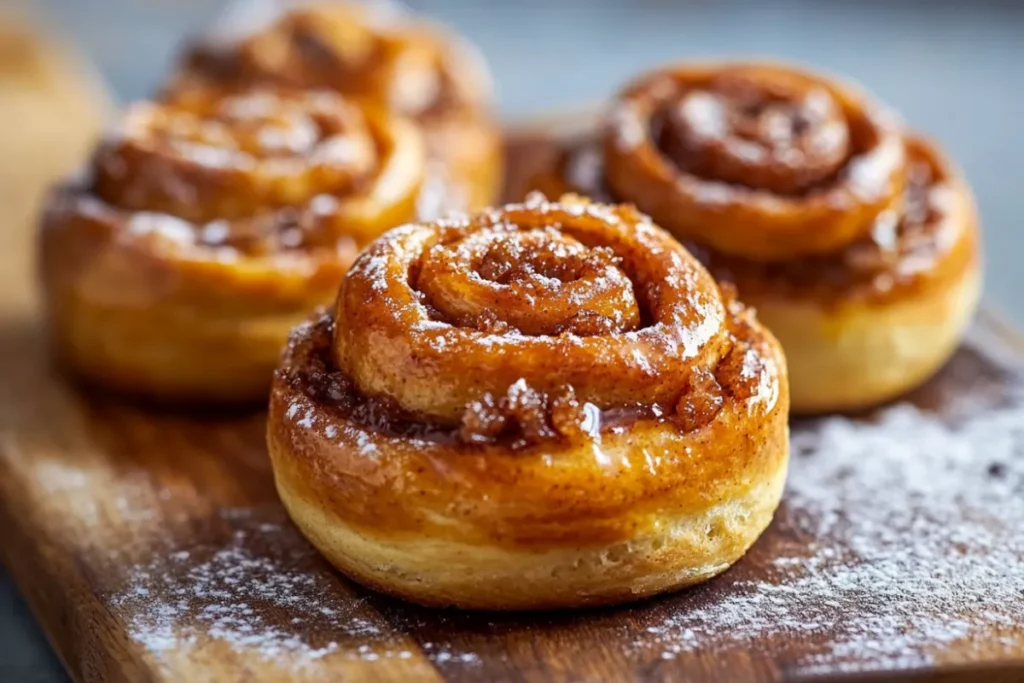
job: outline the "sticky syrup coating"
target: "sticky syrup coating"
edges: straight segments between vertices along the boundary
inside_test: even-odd
[[[377,111],[362,110],[332,93],[285,93],[263,90],[227,94],[212,90],[190,93],[171,103],[139,102],[130,106],[112,134],[100,142],[93,156],[90,175],[59,190],[47,216],[59,223],[64,209],[88,219],[121,224],[128,235],[154,234],[181,247],[225,249],[254,257],[280,250],[365,244],[396,220],[411,219],[424,173],[425,155],[422,137],[410,124]]]
[[[568,196],[556,204],[535,196],[529,201],[447,224],[418,225],[392,231],[369,249],[346,279],[336,308],[318,313],[293,333],[276,376],[274,406],[286,395],[291,403],[283,407],[287,425],[316,422],[329,433],[358,432],[382,449],[418,442],[468,457],[478,452],[513,451],[532,457],[589,443],[598,448],[605,437],[626,438],[637,425],[681,435],[704,432],[726,411],[736,420],[743,413],[754,421],[779,407],[783,379],[778,349],[728,287],[721,291],[676,242],[626,207],[606,207]],[[547,265],[541,282],[555,272],[576,274],[578,252],[563,249],[569,236],[637,263],[647,258],[668,264],[675,276],[667,279],[661,271],[626,268],[633,290],[645,290],[643,320],[594,335],[592,330],[575,331],[548,320],[548,329],[530,334],[508,322],[522,312],[499,310],[501,328],[459,315],[452,319],[427,303],[410,284],[425,276],[409,263],[437,258],[436,245],[460,244],[475,252],[480,235],[489,252],[499,239],[507,240],[513,253],[523,247],[522,234],[544,240],[545,249],[531,237],[531,257],[520,255],[515,265],[535,277],[538,262]],[[394,364],[398,353],[414,355],[425,375],[419,383],[406,373],[395,391],[382,391],[376,376],[366,380],[366,368]],[[645,347],[645,332],[692,341],[700,328],[714,328],[688,356],[677,353],[655,359]],[[440,355],[422,359],[423,338],[446,340],[441,346],[453,365],[442,365]],[[386,326],[391,319],[410,323],[405,337],[389,338]],[[377,292],[357,308],[346,305],[346,296],[366,294],[363,284]],[[546,371],[554,349],[566,352],[555,361],[569,368],[556,374]],[[571,384],[578,366],[593,376],[588,383]],[[445,251],[472,274],[473,260]],[[416,237],[414,255],[396,248]],[[552,253],[564,256],[565,270],[552,266]],[[432,400],[408,394],[422,386]],[[585,274],[571,284],[604,287],[586,280]],[[482,378],[486,353],[491,355],[488,377]],[[447,400],[439,402],[433,386],[440,386]],[[626,350],[606,355],[599,352],[625,345]],[[361,337],[374,340],[374,346],[361,345]],[[451,274],[442,270],[431,277],[445,278]],[[665,364],[665,371],[653,371],[655,363]],[[599,341],[597,352],[586,345]],[[512,272],[499,264],[497,272]]]
[[[418,224],[391,232],[370,248],[346,279],[336,307],[295,329],[273,382],[268,420],[268,444],[279,492],[294,521],[331,562],[361,583],[423,603],[491,609],[535,609],[621,602],[706,580],[734,563],[767,525],[781,495],[788,454],[788,390],[783,356],[776,341],[672,239],[630,208],[598,205],[572,196],[553,203],[535,196],[526,203],[433,225]],[[533,296],[538,320],[523,324],[525,310],[493,306],[478,316],[437,304],[436,297],[467,287],[508,303]],[[432,304],[422,286],[424,278],[455,279],[458,287],[437,286]],[[564,324],[585,309],[606,322],[596,326]],[[423,264],[443,258],[456,265],[450,270]],[[503,255],[487,268],[480,257],[490,253]],[[363,308],[350,306],[348,296],[363,297]]]
[[[655,136],[659,147],[679,168],[701,177],[779,194],[800,195],[835,176],[857,151],[841,105],[826,89],[780,77],[765,80],[744,72],[726,70],[704,85],[682,92],[674,103],[668,104],[657,115]]]
[[[333,465],[315,452],[324,439],[332,452],[346,443],[354,446],[346,458],[361,462],[357,469],[367,475],[378,466],[392,473],[377,482],[384,486],[391,476],[434,478],[451,467],[475,469],[480,463],[493,462],[480,477],[497,477],[488,487],[527,484],[507,477],[535,477],[534,487],[561,465],[569,466],[578,457],[601,464],[604,450],[626,449],[621,469],[642,468],[645,491],[615,492],[615,478],[608,481],[606,495],[616,499],[624,495],[638,503],[672,499],[684,485],[689,491],[704,490],[708,501],[715,496],[710,492],[730,485],[728,478],[732,468],[754,466],[759,448],[778,436],[775,418],[762,425],[766,415],[784,415],[785,387],[778,348],[740,304],[730,304],[731,350],[713,370],[696,373],[674,405],[625,405],[603,408],[579,400],[570,386],[553,395],[545,395],[519,380],[500,396],[486,392],[465,406],[459,424],[448,424],[405,410],[387,397],[364,395],[350,377],[332,365],[331,350],[337,326],[330,311],[321,312],[294,332],[275,380],[270,429],[303,446],[302,457],[328,477]],[[699,466],[710,479],[723,476],[723,481],[685,481],[686,458],[683,450],[674,450],[664,472],[658,466],[663,457],[632,447],[647,441],[649,432],[665,439],[684,438],[706,446],[721,438],[727,460],[709,460]],[[401,519],[385,511],[389,498],[359,517],[367,524],[380,515],[392,523],[419,528],[425,520]],[[571,493],[559,493],[557,485],[547,492],[553,504],[596,510],[600,504],[571,499]],[[414,468],[399,475],[413,453],[423,454]],[[519,537],[514,529],[489,533]],[[331,495],[347,499],[347,494],[340,489]],[[608,540],[609,527],[598,533]],[[501,495],[516,497],[515,488]],[[404,455],[392,461],[392,453]]]
[[[673,402],[694,365],[715,363],[728,348],[724,307],[716,285],[696,262],[665,233],[627,207],[607,207],[571,197],[558,204],[536,199],[452,221],[406,226],[373,243],[345,277],[335,310],[340,330],[335,342],[335,361],[369,394],[390,396],[408,410],[454,423],[465,405],[483,393],[500,394],[521,378],[546,395],[571,384],[580,400],[613,404]],[[581,254],[600,259],[608,248],[620,262],[576,271],[578,278],[568,282],[536,271],[536,263],[520,261],[520,277],[506,283],[486,279],[471,268],[455,275],[431,265],[439,245],[447,252],[467,251],[467,259],[505,232],[510,245],[528,239],[537,259],[560,254],[573,263]],[[456,323],[470,313],[487,311],[486,326],[460,327],[442,316],[457,307]],[[609,330],[607,334],[579,335],[589,317],[606,321],[589,328]],[[612,372],[621,379],[612,386],[604,380]],[[507,327],[507,333],[494,333],[496,323]],[[437,277],[432,285],[425,286],[425,277]],[[636,313],[646,324],[636,327]],[[514,325],[528,320],[528,330]]]

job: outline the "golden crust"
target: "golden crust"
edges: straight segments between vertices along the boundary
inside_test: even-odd
[[[760,318],[778,337],[786,350],[792,390],[792,411],[801,414],[863,409],[896,398],[929,379],[953,355],[979,302],[982,284],[980,261],[976,252],[961,271],[939,283],[878,302],[854,300],[827,307],[805,302],[773,298],[753,299]],[[975,233],[972,229],[966,238],[975,246]]]
[[[767,191],[757,183],[797,182],[805,168],[774,168],[771,163],[721,168],[722,163],[743,162],[718,148],[732,144],[728,135],[689,142],[710,147],[703,157],[693,150],[676,150],[679,160],[660,146],[675,144],[658,137],[657,115],[634,123],[648,128],[642,144],[631,148],[620,143],[628,128],[619,109],[603,131],[578,138],[537,159],[537,168],[526,182],[528,188],[547,192],[580,191],[607,201],[636,201],[641,207],[661,200],[661,209],[687,222],[704,221],[697,231],[692,225],[675,231],[718,280],[734,283],[743,301],[757,309],[761,320],[780,338],[789,360],[793,412],[859,409],[898,396],[929,378],[954,350],[977,303],[982,280],[978,220],[970,190],[959,172],[930,140],[879,123],[877,141],[897,139],[902,149],[895,166],[884,166],[898,175],[884,186],[900,190],[897,196],[883,191],[880,204],[850,196],[825,207],[853,231],[823,232],[809,209],[838,190],[849,191],[849,176],[841,174],[804,194],[789,192],[776,196],[788,209],[784,212],[769,212],[773,218],[793,219],[787,239],[780,239],[773,226],[747,219],[765,207],[751,198]],[[653,97],[671,110],[673,99],[701,82],[722,89],[721,74],[734,74],[737,67],[683,67],[648,74],[623,93],[627,113],[637,97],[642,105]],[[867,100],[827,80],[781,67],[739,66],[741,77],[764,85],[769,94],[757,94],[771,104],[776,80],[796,78],[801,92],[810,83],[824,88],[854,115],[881,120]],[[731,189],[727,196],[705,197],[703,211],[694,212],[682,206],[703,196],[692,189],[704,181]],[[748,174],[724,185],[720,178],[704,179],[689,164],[713,163],[708,172]],[[688,182],[675,186],[647,182],[654,167],[659,178],[686,177]],[[749,234],[752,228],[773,244],[769,254]],[[835,239],[824,251],[820,241]]]
[[[854,410],[869,407],[898,397],[929,379],[953,355],[976,309],[982,290],[981,248],[977,214],[969,188],[933,147],[920,140],[912,140],[912,150],[928,157],[936,172],[935,181],[942,194],[932,217],[912,247],[900,244],[912,238],[904,234],[884,265],[839,284],[826,282],[797,291],[785,275],[770,277],[755,269],[730,269],[747,303],[755,307],[762,321],[781,341],[788,357],[794,414]]]
[[[62,185],[51,195],[40,226],[40,268],[55,350],[72,370],[99,385],[163,401],[214,403],[254,402],[264,398],[288,331],[317,305],[329,302],[360,246],[390,226],[413,217],[425,166],[425,145],[416,126],[378,111],[354,109],[335,95],[253,91],[222,96],[209,92],[175,102],[138,104],[127,111],[121,136],[106,140],[97,148],[90,177]],[[350,173],[352,155],[333,155],[345,135],[347,149],[362,149],[368,157]],[[265,147],[263,141],[290,140],[287,150]]]
[[[586,516],[562,521],[567,539],[544,548],[511,548],[488,542],[467,542],[450,535],[396,535],[385,529],[352,526],[343,515],[331,509],[286,464],[275,470],[277,488],[290,515],[314,545],[337,567],[366,586],[421,604],[492,610],[554,609],[617,604],[701,583],[727,570],[744,554],[770,522],[781,497],[786,473],[784,450],[776,458],[765,457],[777,467],[746,490],[703,509],[685,513],[668,510],[651,514],[643,527],[623,540],[600,543],[575,542],[573,532],[588,528]],[[279,460],[286,458],[271,437],[271,453]],[[579,486],[581,497],[601,490]]]
[[[80,213],[52,217],[42,229],[40,244],[42,277],[51,335],[57,356],[74,372],[94,384],[166,403],[245,403],[258,401],[265,396],[286,335],[315,306],[330,301],[345,271],[356,255],[354,245],[346,252],[231,261],[185,254],[159,234],[133,238],[107,231],[110,224]],[[81,197],[53,198],[51,209],[65,201],[78,202]]]
[[[722,303],[726,319],[704,319],[723,328],[727,341],[716,355],[695,354],[675,361],[692,369],[686,377],[663,376],[670,387],[648,388],[624,366],[593,372],[602,376],[572,393],[575,408],[586,402],[581,430],[567,429],[550,413],[546,431],[529,420],[537,415],[516,413],[520,428],[532,423],[535,431],[472,431],[444,406],[424,415],[415,384],[367,396],[367,377],[351,375],[351,354],[401,355],[404,344],[377,334],[377,346],[399,344],[389,353],[356,345],[340,355],[335,345],[351,345],[344,332],[355,321],[344,304],[345,286],[336,312],[296,328],[273,384],[268,421],[268,445],[279,492],[298,526],[333,564],[367,585],[422,603],[489,609],[570,607],[627,601],[698,582],[723,571],[743,554],[769,522],[781,495],[788,456],[788,393],[784,359],[777,342],[736,303]],[[462,374],[441,373],[434,380],[471,411],[508,404],[489,402],[509,384],[502,367],[509,362],[520,368],[523,384],[541,387],[546,398],[559,390],[543,383],[550,375],[532,368],[533,345],[612,340],[636,345],[636,331],[591,330],[531,336],[488,320],[485,336],[475,338],[471,322],[436,318],[426,325],[413,321],[402,302],[380,290],[415,338],[425,329],[448,331],[451,358],[464,358],[459,348],[491,338],[491,374],[478,383],[480,360],[466,355]],[[517,230],[557,244],[551,253],[567,259],[571,249],[553,230],[564,230],[594,247],[614,243],[615,228],[599,239],[601,222],[617,220],[600,206],[591,213],[536,204],[510,208],[449,235],[465,253],[476,234],[507,236],[505,218],[518,215]],[[671,284],[693,296],[711,280],[658,230],[658,250],[647,252],[692,274]],[[369,271],[389,279],[394,275],[379,262],[384,252],[369,250],[345,280],[360,279]],[[654,403],[621,407],[613,391],[625,385],[668,406],[669,415]],[[645,289],[647,273],[629,252],[643,242],[620,248],[636,291]],[[561,355],[563,365],[585,365],[587,356],[582,350]],[[552,221],[531,223],[517,213],[531,208]],[[414,230],[392,232],[383,239],[401,244]],[[542,245],[531,256],[516,255],[540,268]],[[378,314],[356,325],[383,329]],[[540,404],[552,412],[566,406],[543,398]],[[600,288],[611,275],[604,275],[587,286]],[[668,295],[650,292],[651,300],[668,301]],[[668,309],[655,315],[678,321]],[[644,325],[659,327],[658,316]]]

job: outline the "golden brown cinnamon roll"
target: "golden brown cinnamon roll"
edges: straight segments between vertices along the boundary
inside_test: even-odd
[[[491,112],[491,85],[485,65],[475,49],[456,36],[387,3],[326,2],[280,3],[259,17],[244,7],[225,18],[226,28],[188,51],[168,91],[174,93],[195,87],[253,85],[332,90],[417,120],[424,128],[430,154],[429,185],[421,201],[421,216],[428,220],[446,211],[483,208],[495,200],[501,183],[501,135]]]
[[[294,521],[333,564],[362,583],[421,603],[492,609],[571,607],[627,601],[706,580],[734,564],[767,525],[780,499],[788,460],[788,392],[783,358],[775,340],[670,236],[630,207],[593,204],[570,195],[553,204],[536,195],[524,203],[444,222],[413,224],[391,231],[368,248],[345,277],[335,308],[295,329],[272,388],[267,438],[279,492]]]
[[[231,95],[193,91],[172,103],[139,102],[127,110],[116,132],[97,147],[88,176],[61,185],[51,196],[41,226],[42,276],[56,350],[75,371],[104,386],[171,401],[244,402],[264,398],[288,332],[317,305],[329,302],[360,248],[386,229],[413,218],[425,167],[425,145],[415,124],[380,111],[352,106],[336,94],[255,90]]]
[[[598,132],[570,141],[544,160],[527,185],[549,193],[575,191],[612,201],[630,201],[688,245],[717,278],[736,283],[741,298],[758,310],[760,319],[777,335],[787,352],[794,412],[856,409],[895,397],[930,377],[953,351],[978,301],[981,280],[977,220],[970,191],[955,169],[929,141],[907,133],[895,118],[860,92],[829,78],[782,66],[753,64],[670,67],[644,76],[621,91]]]

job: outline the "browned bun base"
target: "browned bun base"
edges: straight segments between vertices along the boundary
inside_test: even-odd
[[[365,250],[346,276],[333,313],[316,317],[294,331],[272,386],[267,437],[278,490],[298,527],[335,566],[366,585],[428,605],[505,610],[588,606],[633,600],[703,581],[735,563],[767,526],[781,497],[788,457],[788,390],[784,359],[777,341],[740,305],[724,294],[685,249],[630,208],[598,205],[571,196],[554,203],[534,197],[528,202],[434,224],[412,224],[390,232]]]
[[[941,368],[957,348],[980,298],[982,279],[980,261],[975,254],[960,273],[938,286],[908,290],[905,295],[877,301],[850,300],[837,303],[761,298],[752,292],[744,296],[757,309],[759,318],[776,334],[786,352],[790,376],[792,409],[793,413],[812,413],[857,410],[891,400],[922,384]],[[976,237],[973,228],[969,238],[973,244]]]
[[[695,584],[719,574],[741,557],[768,525],[781,497],[789,458],[785,374],[778,375],[778,397],[768,410],[754,410],[744,401],[729,399],[712,424],[689,434],[658,420],[637,420],[620,434],[604,434],[597,453],[594,444],[558,444],[514,451],[503,445],[472,446],[418,441],[378,432],[342,418],[278,375],[272,394],[268,424],[268,445],[279,495],[298,527],[332,564],[364,585],[423,604],[494,610],[527,610],[621,603]],[[784,373],[784,361],[776,341],[767,333],[753,345],[770,360],[774,370]]]
[[[324,506],[324,500],[308,487],[301,469],[283,464],[289,456],[272,434],[269,442],[279,494],[295,524],[333,565],[363,585],[422,605],[487,610],[524,610],[570,608],[619,604],[701,583],[729,569],[749,548],[769,524],[781,497],[786,475],[785,449],[761,454],[776,467],[749,489],[702,511],[681,514],[663,513],[654,520],[659,528],[640,531],[626,540],[596,545],[575,544],[570,540],[552,549],[512,549],[490,544],[469,543],[453,539],[397,537],[385,531],[353,526]]]

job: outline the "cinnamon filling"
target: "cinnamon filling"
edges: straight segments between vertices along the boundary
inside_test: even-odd
[[[630,275],[622,270],[622,259],[607,247],[585,245],[573,237],[550,227],[527,231],[511,229],[480,232],[449,241],[440,241],[429,248],[419,265],[413,287],[422,294],[425,302],[444,319],[456,325],[492,329],[501,322],[503,331],[515,331],[530,335],[569,333],[584,336],[637,329],[641,320],[640,304],[635,296]]]
[[[666,423],[684,432],[696,431],[714,421],[727,400],[746,400],[756,394],[765,371],[764,359],[752,344],[752,331],[739,304],[732,303],[732,348],[713,371],[698,369],[675,404],[626,404],[602,408],[578,399],[571,385],[549,395],[535,390],[523,378],[510,386],[504,395],[485,393],[467,405],[458,424],[450,424],[402,409],[396,402],[384,396],[370,396],[361,392],[352,379],[335,365],[330,351],[334,343],[335,322],[332,313],[322,313],[292,335],[280,373],[293,388],[310,397],[318,407],[329,412],[331,421],[346,420],[386,437],[417,439],[438,443],[471,445],[500,444],[516,450],[551,441],[600,440],[602,434],[618,434],[640,421]]]
[[[953,247],[948,214],[950,188],[945,169],[923,141],[912,138],[907,141],[906,179],[900,214],[888,211],[878,215],[870,233],[836,252],[819,256],[802,256],[788,260],[768,263],[721,254],[694,241],[683,241],[688,250],[708,267],[716,279],[739,284],[743,290],[755,286],[760,292],[774,292],[789,297],[820,295],[843,298],[884,294],[900,286],[910,285],[922,274],[932,269]],[[599,147],[593,136],[573,141],[559,151],[557,165],[560,174],[573,189],[602,201],[629,201],[624,197],[618,197],[604,180],[604,166]],[[687,163],[681,150],[666,150],[680,166]]]
[[[817,257],[807,257],[776,263],[765,263],[730,257],[691,245],[689,250],[706,264],[716,278],[737,283],[741,290],[752,286],[763,292],[772,292],[791,297],[823,292],[846,297],[884,294],[898,286],[909,286],[921,275],[927,273],[955,246],[947,216],[949,186],[942,170],[922,146],[912,143],[909,147],[909,157],[902,213],[898,216],[888,212],[879,215],[869,235],[854,242],[838,253]]]
[[[317,207],[330,214],[338,196],[360,192],[379,169],[378,145],[359,110],[331,94],[285,95],[256,91],[241,95],[194,94],[173,104],[139,103],[128,111],[120,135],[101,144],[95,155],[92,191],[110,205],[126,211],[166,215],[197,225],[194,244],[232,248],[248,255],[307,247],[331,237],[318,233]],[[303,210],[312,202],[314,211]]]
[[[393,225],[413,217],[426,170],[426,149],[420,130],[408,122],[373,109],[363,109],[335,93],[264,90],[234,91],[191,89],[162,102],[139,101],[127,109],[117,131],[99,144],[92,158],[88,176],[60,187],[50,215],[71,214],[119,235],[120,239],[158,244],[176,253],[189,252],[206,260],[231,262],[238,258],[315,251],[325,259],[352,262],[359,248]]]
[[[473,65],[451,62],[442,38],[418,27],[410,18],[373,8],[340,6],[336,7],[299,7],[285,11],[257,31],[234,43],[198,45],[187,55],[184,67],[185,75],[195,74],[214,83],[265,86],[284,86],[301,89],[329,89],[349,95],[374,100],[390,109],[426,122],[437,120],[473,105],[472,95],[453,72]]]
[[[726,72],[703,88],[697,88],[683,93],[653,118],[654,137],[664,154],[683,170],[703,178],[791,195],[805,193],[814,186],[832,179],[848,160],[854,150],[848,124],[839,105],[825,89],[798,88],[784,82],[760,82],[742,74]]]

